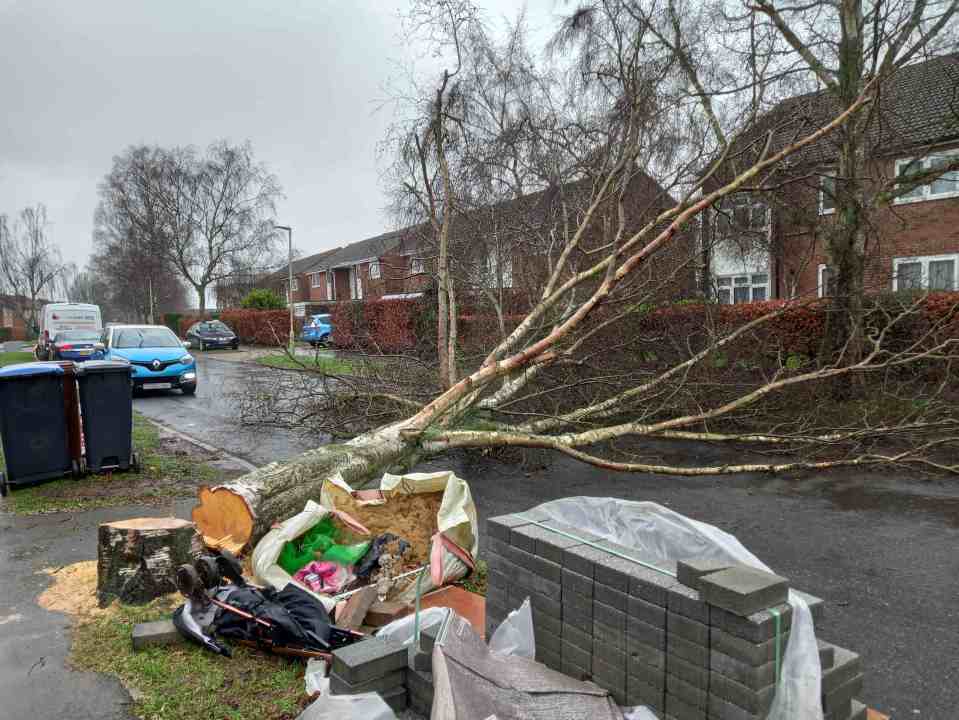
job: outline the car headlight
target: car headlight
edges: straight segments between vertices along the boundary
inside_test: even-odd
[[[194,360],[193,355],[187,354],[178,359],[180,364],[191,364]]]
[[[187,372],[182,375],[182,379],[186,381],[191,381],[196,379],[196,373],[192,372]]]

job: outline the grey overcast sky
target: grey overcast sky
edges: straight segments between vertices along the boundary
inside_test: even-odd
[[[132,143],[205,146],[219,138],[252,143],[256,156],[278,176],[286,196],[277,209],[280,222],[293,225],[295,246],[304,254],[366,238],[389,227],[375,147],[391,121],[391,108],[376,109],[387,96],[388,81],[404,77],[398,64],[412,61],[421,53],[402,44],[397,14],[406,4],[401,0],[0,0],[0,212],[13,216],[24,206],[45,202],[51,223],[49,232],[66,259],[82,266],[90,253],[97,184],[110,167],[113,156]],[[565,3],[554,0],[527,0],[527,21],[536,34],[545,37]],[[523,6],[522,0],[480,0],[491,22],[514,17]]]

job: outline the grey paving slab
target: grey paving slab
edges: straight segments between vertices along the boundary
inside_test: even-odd
[[[707,707],[707,703],[709,692],[692,684],[687,682],[677,675],[671,674],[667,669],[666,678],[666,691],[668,695],[672,695],[681,700],[685,703],[697,709],[705,711]]]
[[[643,567],[638,566],[632,570],[630,577],[629,594],[639,597],[649,602],[663,607],[667,606],[666,594],[669,588],[677,584],[677,580],[667,574]]]
[[[686,697],[680,697],[672,693],[667,690],[665,697],[665,711],[667,716],[671,716],[677,720],[706,720],[707,716],[705,707],[701,708],[687,702]]]
[[[587,632],[579,628],[564,621],[563,623],[561,636],[563,640],[579,647],[588,652],[592,653],[593,641],[593,635],[591,630]]]
[[[350,683],[346,681],[335,672],[330,672],[330,689],[332,695],[350,695],[368,692],[385,692],[405,685],[406,669],[405,668],[359,683]]]
[[[563,550],[563,567],[578,573],[592,580],[595,579],[594,570],[597,563],[602,564],[608,556],[604,551],[585,545],[579,545],[577,546],[568,547]]]
[[[562,571],[562,579],[561,583],[564,591],[569,590],[577,593],[591,600],[593,596],[594,588],[594,581],[592,577],[588,577],[579,573],[564,567]]]
[[[710,607],[702,598],[698,591],[676,582],[669,590],[667,594],[667,607],[670,612],[693,619],[708,626],[710,619]]]
[[[643,643],[661,650],[666,650],[666,639],[667,635],[664,629],[652,626],[634,617],[627,617],[627,636],[632,637]]]
[[[666,635],[666,644],[667,654],[676,655],[692,664],[704,667],[708,666],[710,649],[705,646],[686,640],[674,633],[670,633]],[[667,669],[669,666],[669,661],[667,657]]]
[[[779,613],[779,628],[781,632],[788,632],[791,626],[792,614],[792,607],[787,603],[782,603],[771,609],[764,609],[746,616],[741,616],[723,609],[716,606],[710,606],[710,616],[709,623],[720,628],[729,633],[753,643],[761,643],[775,636],[777,629],[776,611]]]
[[[149,622],[135,624],[132,633],[133,650],[140,650],[149,647],[176,644],[186,642],[171,620],[166,619]]]
[[[710,673],[709,668],[688,661],[679,656],[672,654],[667,654],[666,659],[666,673],[676,676],[695,687],[706,690],[710,687]]]
[[[563,592],[562,603],[564,607],[585,614],[592,615],[592,609],[593,599],[591,595],[584,595],[571,589],[567,589]]]
[[[356,685],[386,675],[391,672],[405,668],[407,664],[407,647],[401,644],[377,638],[371,638],[333,651],[332,672],[351,685]]]
[[[627,616],[625,612],[612,607],[594,599],[593,606],[593,616],[594,622],[601,623],[609,628],[622,634],[626,632]]]
[[[764,609],[786,602],[788,595],[788,582],[785,578],[745,566],[737,566],[704,576],[700,580],[700,591],[703,599],[709,603],[741,616],[747,616]]]
[[[862,674],[862,663],[859,655],[847,649],[832,645],[835,659],[833,666],[822,673],[821,690],[824,695],[831,693],[854,677]]]
[[[593,649],[595,654],[600,647],[611,647],[621,651],[625,656],[626,648],[626,633],[621,629],[614,629],[607,626],[594,620],[593,629]]]
[[[775,684],[765,686],[759,689],[754,689],[740,683],[733,679],[713,671],[710,678],[711,682],[709,689],[711,693],[718,695],[727,701],[751,713],[758,714],[768,713],[774,697],[776,688]]]
[[[718,651],[743,662],[757,666],[774,661],[777,655],[777,639],[773,638],[762,643],[751,643],[742,639],[729,634],[716,627],[710,627],[710,648]],[[784,653],[788,643],[789,633],[784,633],[779,640],[779,651],[781,657]]]
[[[564,639],[561,643],[561,656],[563,663],[570,662],[581,668],[588,670],[592,668],[592,650],[587,650],[571,643]]]
[[[730,567],[731,563],[727,561],[702,558],[696,559],[682,560],[677,562],[677,579],[681,584],[694,589],[698,589],[698,582],[700,577]]]
[[[822,701],[823,713],[828,714],[833,713],[836,709],[842,706],[861,693],[863,685],[864,678],[863,674],[859,674],[850,679],[827,694],[823,695]]]
[[[629,595],[625,592],[614,589],[597,581],[594,585],[594,591],[593,596],[595,601],[602,603],[624,613],[627,612],[628,601]]]
[[[706,646],[709,642],[709,625],[697,621],[688,617],[671,612],[668,613],[666,628],[668,633],[675,633],[684,639]]]
[[[552,562],[532,553],[516,547],[512,547],[510,555],[506,556],[513,562],[528,571],[556,585],[557,589],[560,587],[562,566],[556,563]]]
[[[634,635],[627,634],[627,651],[630,663],[635,662],[640,663],[644,666],[662,671],[665,667],[665,659],[666,653],[663,649],[654,645],[648,644],[638,639]]]
[[[629,594],[627,602],[627,614],[655,627],[665,628],[666,618],[666,608],[660,605],[655,604]]]

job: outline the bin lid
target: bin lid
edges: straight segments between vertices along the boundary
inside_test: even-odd
[[[23,363],[15,364],[0,368],[0,380],[23,377],[47,375],[64,375],[64,370],[58,364],[38,362]]]
[[[125,361],[111,360],[89,360],[78,365],[77,372],[79,374],[116,373],[131,374],[133,370],[131,364]]]

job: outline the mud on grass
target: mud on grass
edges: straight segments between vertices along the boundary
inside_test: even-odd
[[[207,463],[217,457],[199,447],[175,437],[161,437],[157,427],[139,414],[134,414],[133,446],[140,459],[141,471],[98,475],[90,474],[78,480],[69,477],[12,491],[5,500],[0,508],[22,515],[68,511],[78,511],[110,506],[134,504],[162,504],[181,497],[194,497],[200,485],[215,483],[228,478],[228,473]]]
[[[118,606],[108,617],[80,618],[75,628],[70,663],[75,669],[111,674],[119,678],[133,698],[132,712],[139,717],[151,720],[293,720],[308,702],[304,692],[304,661],[278,657],[240,646],[233,646],[233,658],[226,658],[194,645],[184,644],[133,651],[131,635],[135,623],[168,618],[171,610],[168,600],[162,598],[144,607]]]

